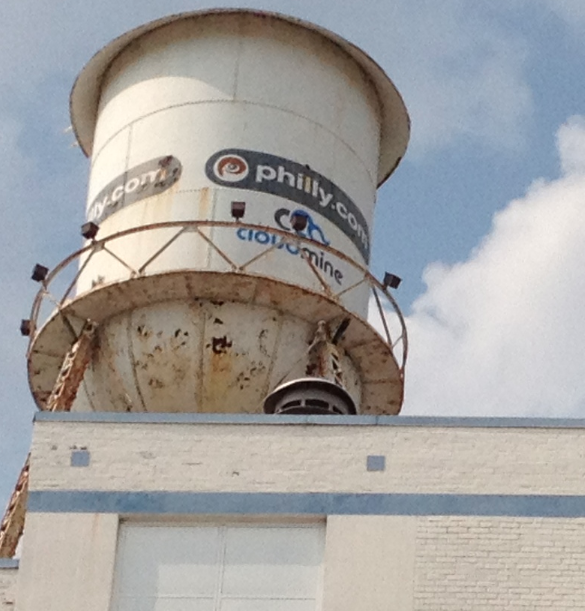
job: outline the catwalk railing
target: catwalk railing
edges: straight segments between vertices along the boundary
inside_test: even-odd
[[[231,272],[267,277],[278,281],[283,279],[264,273],[251,272],[250,268],[284,243],[297,246],[301,259],[317,280],[317,292],[342,305],[342,297],[364,285],[369,288],[368,307],[368,320],[392,350],[402,376],[408,351],[408,342],[404,318],[388,287],[381,282],[366,268],[341,251],[298,234],[263,225],[225,221],[199,220],[154,223],[124,230],[100,239],[95,239],[65,259],[47,274],[34,300],[30,317],[30,331],[29,352],[34,342],[36,334],[48,318],[65,306],[73,299],[77,284],[92,260],[99,253],[105,253],[118,262],[127,276],[114,280],[118,282],[149,275],[149,268],[184,234],[192,232],[223,260]],[[242,229],[265,232],[280,239],[268,245],[260,252],[242,262],[238,262],[211,237],[203,231],[209,228],[224,230]],[[116,242],[131,235],[165,229],[177,229],[162,245],[154,247],[152,251],[138,267],[113,250]],[[314,247],[316,243],[323,252],[340,260],[354,269],[357,280],[347,287],[337,290],[332,287],[302,246]]]

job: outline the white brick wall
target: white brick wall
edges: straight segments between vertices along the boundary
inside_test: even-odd
[[[32,453],[31,489],[155,490],[325,492],[362,492],[585,495],[585,429],[535,429],[410,427],[382,426],[301,426],[198,424],[127,424],[36,422]],[[70,453],[74,448],[87,448],[91,454],[91,466],[82,469],[70,467]],[[371,454],[386,455],[386,471],[366,472],[366,457]]]
[[[143,490],[211,492],[350,492],[515,495],[585,495],[585,428],[473,428],[377,426],[99,423],[40,421],[34,427],[31,476],[31,490]],[[328,529],[326,583],[338,591],[325,592],[326,611],[351,611],[359,601],[370,601],[364,611],[384,611],[395,606],[402,611],[511,611],[585,609],[585,518],[574,519],[502,517],[353,516],[331,517]],[[38,534],[48,541],[60,514],[33,514],[46,526]],[[71,467],[71,451],[86,448],[90,454],[89,467]],[[385,471],[367,472],[367,455],[385,455]],[[80,542],[77,536],[69,547],[73,550]],[[64,540],[62,553],[66,558],[68,546]],[[29,583],[37,583],[31,571]]]
[[[550,519],[463,517],[424,517],[417,520],[414,607],[416,611],[480,611],[487,610],[514,611],[572,609],[585,610],[585,519]]]
[[[16,589],[16,582],[18,571],[14,568],[0,568],[0,611],[14,611],[15,607]]]

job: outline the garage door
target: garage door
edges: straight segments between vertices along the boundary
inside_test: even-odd
[[[113,611],[316,611],[323,551],[324,527],[320,525],[283,527],[279,526],[149,526],[128,524],[121,527],[117,563]]]

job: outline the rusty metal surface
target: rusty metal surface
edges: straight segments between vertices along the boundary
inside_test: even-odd
[[[254,194],[254,202],[248,202],[246,224],[235,224],[230,217],[230,198],[228,190],[210,191],[210,210],[200,214],[197,210],[206,198],[204,192],[178,192],[171,198],[172,188],[169,192],[169,201],[153,198],[112,215],[100,229],[100,239],[92,251],[82,257],[82,268],[76,273],[75,293],[87,292],[98,285],[124,279],[131,275],[141,275],[187,268],[220,271],[237,270],[279,278],[286,282],[302,285],[310,289],[338,294],[345,306],[363,315],[368,311],[368,286],[362,282],[363,276],[358,267],[348,264],[349,259],[361,261],[361,255],[348,237],[339,230],[334,231],[322,221],[312,220],[312,232],[317,227],[338,251],[342,251],[348,259],[333,256],[331,251],[321,249],[318,240],[299,248],[295,233],[290,229],[288,221],[280,223],[287,229],[278,226],[275,209],[282,218],[284,209],[278,210],[283,204],[265,194]],[[196,225],[165,227],[157,224],[178,216],[190,220],[215,218],[214,225]],[[142,226],[147,219],[151,221],[150,230],[122,235],[117,239],[104,242],[104,238],[129,227]],[[270,225],[277,231],[271,232],[251,228]]]
[[[4,517],[0,525],[0,558],[12,558],[16,551],[24,526],[26,506],[28,495],[28,487],[30,460],[30,453],[21,471],[14,490],[9,500]]]
[[[207,388],[206,403],[216,410],[219,388],[224,396],[231,383],[258,388],[258,401],[285,374],[296,376],[304,373],[304,363],[295,370],[290,363],[306,353],[314,326],[324,312],[335,323],[349,313],[320,295],[307,295],[300,287],[288,286],[284,291],[281,283],[263,278],[255,278],[259,295],[270,293],[273,297],[270,308],[250,302],[235,304],[229,282],[235,275],[204,272],[184,272],[171,275],[153,276],[132,280],[122,285],[101,288],[91,294],[92,308],[85,310],[84,298],[70,304],[67,314],[77,309],[81,315],[104,316],[103,330],[109,339],[100,338],[99,362],[94,361],[86,375],[85,386],[93,378],[93,387],[102,396],[94,396],[91,401],[99,409],[104,409],[116,399],[111,395],[116,391],[118,398],[149,391],[151,406],[162,411],[189,409],[188,399],[169,392],[168,388],[178,367],[184,369],[174,387],[186,392],[190,384],[197,379],[199,362],[195,345],[202,346],[198,323],[202,316],[206,319],[204,341],[208,355],[203,361],[207,369],[201,372]],[[357,369],[354,373],[345,365],[344,372],[350,371],[353,385],[371,376],[401,380],[401,374],[390,352],[390,348],[364,320],[352,319],[353,333],[348,337],[356,346],[340,341],[340,347]],[[195,286],[216,285],[213,299],[195,301],[186,297],[180,301],[166,301],[170,282],[184,287],[188,282]],[[254,401],[247,405],[243,394],[234,387],[235,397],[241,396],[241,400],[232,400],[231,405],[236,411],[254,409]],[[308,301],[313,307],[306,312],[299,308],[300,298],[290,299],[295,295],[312,298]],[[125,372],[126,386],[118,390],[119,381],[112,376]],[[136,370],[136,383],[126,364],[133,359]],[[141,401],[136,399],[127,406],[142,411]],[[126,295],[134,296],[134,309],[126,310],[129,300]],[[173,311],[183,309],[186,313],[177,315],[175,322]],[[125,328],[131,331],[131,341],[126,340]],[[382,404],[393,400],[390,395],[382,398]],[[321,308],[314,307],[314,301],[323,301]],[[208,276],[218,276],[211,283],[206,282]],[[195,307],[202,309],[199,316],[192,311]],[[30,363],[35,364],[34,346]],[[131,347],[135,359],[127,357]],[[153,310],[151,316],[144,316],[147,309]],[[257,377],[261,371],[265,377],[263,381]],[[137,359],[136,354],[143,354],[144,360]],[[311,316],[316,310],[319,318]],[[142,303],[136,302],[139,293]],[[278,332],[278,342],[273,338]],[[250,358],[253,351],[258,356]],[[269,356],[261,356],[264,350]]]
[[[91,409],[121,411],[184,412],[259,412],[266,392],[274,387],[280,379],[304,375],[304,367],[315,324],[273,308],[229,300],[187,298],[179,300],[155,302],[156,293],[144,293],[145,304],[131,310],[123,311],[102,322],[97,338],[99,347],[85,376],[83,387]],[[361,395],[361,377],[348,357],[343,356],[343,367],[348,373],[348,386],[357,402]],[[74,409],[88,410],[77,402]]]
[[[307,366],[305,372],[307,376],[315,376],[326,379],[345,389],[345,378],[344,369],[342,365],[342,356],[337,346],[332,342],[331,331],[325,321],[322,320],[317,323],[317,327],[314,338],[309,350]]]
[[[109,321],[100,334],[100,349],[85,376],[84,387],[92,409],[108,409],[108,405],[117,404],[116,409],[177,411],[198,409],[204,405],[215,411],[223,400],[239,411],[260,409],[250,388],[258,388],[259,397],[272,389],[282,376],[306,374],[306,363],[297,363],[307,349],[298,344],[294,353],[287,353],[287,345],[293,345],[296,332],[309,336],[319,321],[326,321],[332,328],[347,317],[350,323],[339,344],[343,367],[365,413],[398,413],[402,402],[407,340],[404,320],[392,296],[367,270],[339,251],[324,247],[360,271],[364,283],[386,299],[386,305],[371,300],[384,317],[388,307],[398,323],[399,335],[393,338],[386,334],[390,325],[382,325],[382,336],[363,319],[345,308],[338,297],[262,275],[242,272],[235,262],[229,272],[185,270],[148,275],[148,266],[141,275],[128,273],[125,280],[103,284],[76,297],[67,294],[55,296],[60,308],[46,321],[39,320],[40,309],[57,276],[79,259],[100,248],[100,242],[82,249],[67,259],[50,273],[32,308],[33,331],[29,347],[29,380],[37,405],[43,407],[55,383],[60,366],[72,340],[72,335],[87,319],[102,323]],[[175,230],[183,228],[233,228],[233,223],[206,221],[157,223],[125,231],[101,240],[109,244],[128,234],[160,228]],[[155,326],[147,338],[139,332],[141,311],[164,302],[164,306],[148,323]],[[125,317],[118,331],[105,331],[120,316]],[[227,326],[218,312],[226,307],[229,320]],[[170,387],[191,389],[180,394],[169,392]],[[255,355],[246,354],[245,345],[254,346]],[[191,304],[191,313],[182,312],[186,304]],[[252,338],[263,334],[262,345]],[[238,390],[244,391],[239,402],[235,400]],[[210,352],[200,356],[201,346]],[[178,308],[175,321],[172,314],[173,308]],[[166,318],[165,324],[151,321]],[[243,225],[265,229],[263,225]],[[195,302],[201,313],[194,313]],[[291,234],[280,232],[289,240]],[[247,320],[246,309],[252,312]],[[115,338],[127,336],[122,342]],[[232,304],[244,304],[245,309]]]
[[[45,408],[48,411],[69,411],[76,397],[78,389],[87,368],[92,358],[95,345],[95,334],[98,326],[92,322],[87,322],[73,346],[64,359],[58,376]]]

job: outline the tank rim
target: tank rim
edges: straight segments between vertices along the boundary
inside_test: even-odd
[[[38,408],[42,410],[57,378],[63,360],[74,340],[71,330],[80,329],[88,319],[99,324],[122,312],[161,302],[186,299],[224,300],[246,303],[274,308],[284,313],[296,315],[303,320],[316,323],[320,320],[350,317],[352,321],[340,344],[362,374],[362,396],[360,414],[398,415],[402,406],[404,389],[404,372],[397,362],[392,349],[368,322],[325,295],[303,287],[265,276],[248,273],[190,270],[175,270],[118,281],[96,287],[67,302],[50,317],[32,338],[28,355],[28,376],[30,389]],[[233,299],[242,282],[248,283],[249,298]],[[307,307],[306,315],[300,316],[299,304]]]

